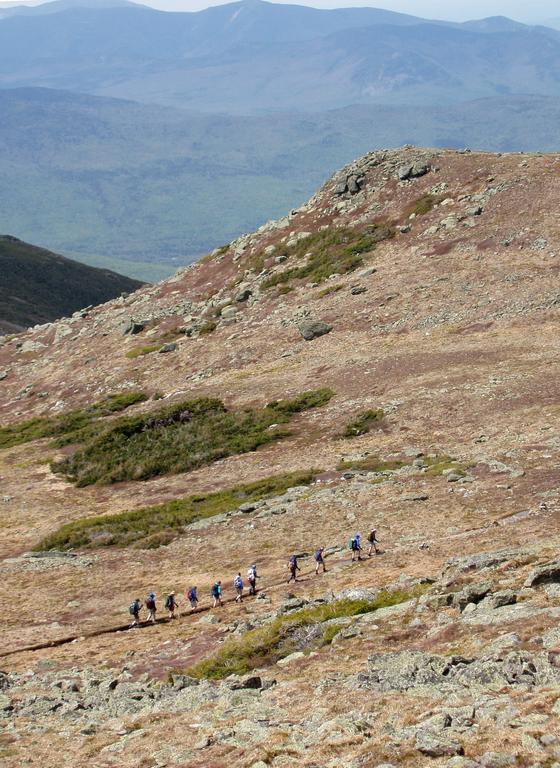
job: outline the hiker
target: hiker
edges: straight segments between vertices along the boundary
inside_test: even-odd
[[[244,586],[242,578],[239,572],[235,578],[234,577],[233,584],[237,594],[235,598],[236,602],[242,602],[243,598],[243,592]]]
[[[298,565],[297,559],[296,555],[292,555],[288,563],[288,566],[290,570],[290,576],[287,583],[289,584],[292,579],[297,583],[297,573],[300,569]]]
[[[175,594],[174,590],[168,594],[165,603],[165,607],[169,612],[169,619],[173,619],[177,617],[175,612],[178,608],[178,604],[176,600]]]
[[[151,620],[154,625],[156,622],[156,612],[157,610],[155,598],[155,594],[152,592],[150,592],[145,602],[146,608],[148,610],[148,614],[146,620],[149,621]]]
[[[372,529],[368,536],[368,541],[370,545],[368,554],[368,558],[372,556],[372,551],[375,551],[376,556],[379,552],[377,545],[379,541],[377,538],[377,529],[373,528]]]
[[[192,585],[187,592],[187,598],[190,604],[192,613],[196,610],[198,604],[197,587]]]
[[[222,596],[222,592],[221,581],[218,581],[213,584],[211,591],[211,594],[213,598],[213,609],[218,605],[222,606],[223,604],[221,594]]]
[[[129,612],[133,619],[132,624],[131,622],[130,628],[135,627],[139,627],[140,623],[140,619],[139,615],[142,607],[142,603],[139,598],[135,598],[133,602],[129,607]]]
[[[256,581],[258,577],[257,574],[257,568],[255,563],[249,567],[247,574],[247,578],[249,586],[249,595],[256,595]]]
[[[316,567],[315,572],[318,576],[320,567],[322,566],[324,572],[326,572],[326,569],[324,557],[324,547],[320,547],[315,553],[314,558],[316,563]]]
[[[356,533],[354,537],[350,539],[349,544],[349,548],[352,553],[352,562],[354,562],[357,554],[357,560],[361,560],[360,552],[361,552],[360,538],[360,534]]]

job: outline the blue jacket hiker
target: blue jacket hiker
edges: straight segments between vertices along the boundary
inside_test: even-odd
[[[197,587],[193,586],[188,589],[187,594],[187,598],[189,602],[191,607],[191,611],[195,611],[198,604]]]
[[[213,605],[214,609],[217,605],[223,605],[222,600],[222,592],[221,581],[218,581],[213,584],[211,591],[211,594],[213,598]]]
[[[326,570],[324,556],[324,547],[320,547],[315,553],[314,557],[316,564],[315,574],[318,574],[321,567],[322,567],[324,573]]]
[[[300,570],[298,564],[296,555],[292,555],[289,561],[288,566],[290,570],[290,576],[287,583],[289,584],[292,579],[297,582],[297,571]]]

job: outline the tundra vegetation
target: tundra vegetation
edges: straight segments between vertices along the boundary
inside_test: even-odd
[[[133,405],[147,400],[148,396],[145,392],[133,391],[119,394],[113,394],[87,407],[58,414],[54,416],[40,417],[0,428],[0,449],[7,448],[17,445],[48,437],[54,437],[53,447],[61,447],[67,444],[81,442],[105,428],[103,418],[122,411]]]
[[[280,425],[288,423],[295,414],[326,404],[334,394],[331,390],[324,388],[303,393],[291,399],[275,401],[262,408],[228,409],[219,399],[205,398],[177,402],[156,410],[131,417],[123,417],[110,423],[102,433],[93,435],[74,454],[52,463],[52,469],[80,487],[96,484],[108,484],[128,480],[144,480],[160,475],[186,472],[232,455],[247,453],[267,444],[288,437],[291,433]]]
[[[208,494],[192,495],[131,511],[126,511],[115,515],[90,517],[66,524],[38,544],[35,549],[39,551],[51,550],[86,549],[111,546],[118,547],[133,546],[144,549],[152,549],[169,543],[181,535],[187,525],[198,520],[233,511],[242,504],[252,503],[281,494],[291,487],[311,484],[321,470],[313,469],[306,471],[287,473],[268,477],[255,482]]]
[[[395,233],[387,225],[371,225],[364,230],[355,229],[347,227],[331,228],[313,234],[290,247],[286,246],[275,255],[282,255],[299,265],[271,275],[262,282],[263,289],[289,284],[299,279],[320,284],[334,274],[345,274],[353,271],[363,265],[363,254],[373,251],[379,243],[392,237]]]
[[[227,640],[216,653],[184,671],[187,675],[197,678],[222,679],[232,674],[243,675],[255,669],[269,666],[297,651],[306,650],[315,650],[331,643],[335,636],[344,626],[331,621],[361,615],[401,603],[420,596],[426,588],[423,584],[410,591],[381,591],[373,599],[343,599],[310,607],[278,616],[269,623],[249,631],[240,637]]]

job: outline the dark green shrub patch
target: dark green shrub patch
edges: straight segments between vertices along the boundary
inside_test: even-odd
[[[363,264],[362,254],[373,251],[377,244],[393,236],[393,230],[383,225],[371,225],[363,231],[349,228],[332,228],[313,234],[285,251],[290,258],[299,265],[273,275],[264,280],[262,286],[264,290],[278,285],[291,283],[296,280],[306,280],[318,283],[322,282],[334,274],[345,274],[353,271]]]
[[[384,417],[384,411],[381,409],[371,409],[363,412],[346,424],[343,433],[343,437],[353,437],[362,435],[368,433],[374,425],[378,425]]]
[[[291,434],[277,425],[289,422],[295,413],[327,403],[333,393],[329,389],[306,392],[291,400],[282,400],[260,409],[228,410],[220,400],[205,398],[172,404],[153,412],[130,418],[124,417],[111,423],[105,431],[95,436],[73,455],[53,464],[51,468],[81,487],[93,484],[108,484],[125,480],[144,480],[158,475],[186,472],[232,455],[253,451],[263,445],[286,437]]]
[[[101,424],[96,420],[124,410],[132,405],[147,400],[148,396],[142,392],[129,392],[112,395],[86,408],[71,411],[54,416],[41,417],[0,428],[0,448],[6,448],[47,437],[56,437],[55,446],[59,446],[78,441],[87,433],[93,433]]]

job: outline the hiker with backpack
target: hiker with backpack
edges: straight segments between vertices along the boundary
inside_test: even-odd
[[[360,542],[361,537],[359,533],[356,533],[353,538],[351,538],[348,546],[351,551],[352,555],[351,561],[354,562],[357,554],[357,561],[361,560],[361,556],[360,553],[362,550]]]
[[[190,604],[192,613],[196,610],[198,604],[197,587],[192,585],[187,592],[187,598]]]
[[[368,541],[370,546],[368,554],[368,558],[372,556],[372,551],[375,551],[376,556],[379,552],[376,545],[380,542],[377,538],[377,529],[373,528],[372,529],[368,536]]]
[[[249,595],[256,595],[256,581],[258,577],[257,574],[257,568],[255,563],[249,567],[247,574],[247,578],[249,586]]]
[[[178,609],[178,604],[176,600],[175,594],[174,590],[167,595],[165,603],[165,607],[169,612],[169,619],[177,618],[175,611]]]
[[[239,572],[235,578],[234,577],[233,583],[236,593],[236,599],[235,597],[236,602],[243,602],[243,592],[244,586],[242,578]]]
[[[155,594],[152,592],[150,592],[145,602],[146,608],[148,612],[147,616],[146,621],[151,621],[154,625],[156,622],[156,612],[157,610],[155,598]]]
[[[297,559],[296,555],[292,555],[288,563],[288,566],[290,570],[290,576],[287,583],[289,584],[292,580],[297,583],[297,573],[300,569],[298,565]]]
[[[133,618],[130,628],[140,626],[140,618],[139,614],[142,607],[142,603],[139,598],[135,598],[133,602],[129,607],[129,613]]]
[[[222,597],[222,592],[221,581],[218,581],[213,584],[211,591],[211,594],[213,598],[213,608],[217,607],[218,605],[223,606]]]
[[[315,574],[318,576],[321,565],[324,573],[326,569],[324,557],[324,547],[320,547],[315,553],[314,557],[316,564]]]

